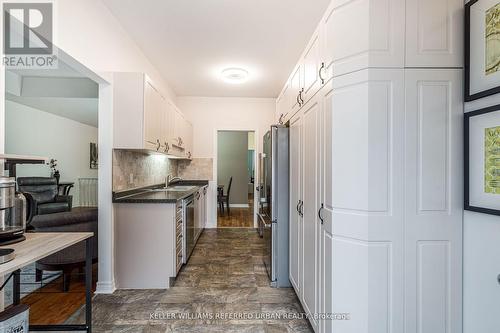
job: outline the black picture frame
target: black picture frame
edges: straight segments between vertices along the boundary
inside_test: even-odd
[[[500,84],[499,86],[482,91],[470,95],[470,33],[471,21],[470,23],[471,16],[470,14],[472,6],[482,0],[470,0],[465,6],[465,18],[464,41],[464,93],[464,100],[468,102],[482,98],[499,93],[500,93]]]
[[[470,158],[470,119],[473,117],[489,113],[496,112],[500,112],[500,104],[496,105],[477,110],[477,111],[468,112],[464,114],[464,210],[466,210],[485,214],[494,215],[500,216],[500,210],[482,207],[474,206],[470,206],[470,197],[469,193],[470,189],[470,166],[469,162]]]

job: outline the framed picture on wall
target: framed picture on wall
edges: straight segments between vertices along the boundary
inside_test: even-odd
[[[465,165],[464,169],[465,183],[464,208],[467,210],[496,215],[500,215],[500,105],[494,106],[471,112],[465,114],[464,123],[464,155]]]
[[[500,93],[500,0],[472,0],[465,5],[465,82],[464,86],[465,90],[465,101],[470,101],[498,93]]]

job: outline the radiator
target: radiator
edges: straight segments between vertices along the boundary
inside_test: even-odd
[[[98,207],[98,178],[78,178],[79,194],[79,207]]]

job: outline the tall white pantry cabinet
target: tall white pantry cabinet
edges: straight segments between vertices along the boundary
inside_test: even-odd
[[[463,108],[462,69],[463,1],[455,0],[333,0],[277,100],[277,120],[289,123],[290,130],[290,280],[316,332],[355,333],[458,333],[462,331],[462,214],[463,210],[462,129]],[[349,314],[349,320],[332,320],[321,316],[332,314]]]

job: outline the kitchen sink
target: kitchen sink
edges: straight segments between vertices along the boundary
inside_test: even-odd
[[[166,188],[167,191],[183,191],[181,192],[189,191],[195,188],[195,186],[184,186],[180,185],[178,186],[174,186]]]
[[[149,191],[156,192],[166,192],[171,191],[180,192],[184,192],[189,191],[195,188],[195,186],[184,186],[180,185],[178,186],[173,186],[165,188],[162,188],[152,189]]]

